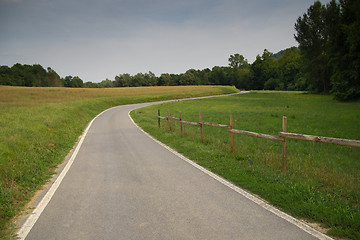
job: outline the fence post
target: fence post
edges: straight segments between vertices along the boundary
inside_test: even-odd
[[[201,142],[203,142],[203,129],[202,118],[202,114],[200,111],[199,116],[200,120],[199,121],[201,136]]]
[[[169,118],[169,111],[167,111],[167,116],[166,116],[168,128],[168,130],[170,133],[171,129]]]
[[[180,121],[180,126],[181,136],[183,136],[183,131],[182,116],[182,112],[179,112],[179,121],[180,119],[179,123]]]
[[[234,139],[233,132],[230,132],[231,144],[231,152],[233,155],[234,151]],[[233,117],[231,113],[230,115],[230,130],[234,129],[233,128]]]
[[[158,128],[160,128],[160,109],[158,109]]]
[[[286,154],[286,137],[283,137],[282,155],[282,167],[283,173],[286,173],[287,171]],[[283,116],[283,132],[286,132],[287,130],[287,117],[285,116]]]

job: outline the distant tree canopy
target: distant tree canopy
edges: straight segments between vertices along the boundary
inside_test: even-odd
[[[17,63],[12,66],[11,68],[7,66],[0,66],[0,85],[20,86],[33,87],[84,87],[83,81],[78,77],[66,76],[65,78],[61,78],[54,70],[49,67],[45,70],[42,66],[38,64],[30,65],[24,65]]]
[[[80,88],[84,87],[83,81],[77,76],[73,77],[71,76],[67,76],[62,80],[64,81],[64,85],[65,87]]]
[[[9,68],[8,66],[0,66],[0,85],[22,86],[35,87],[60,87],[65,86],[59,75],[53,70],[49,67],[46,71],[42,66],[38,64],[30,65],[22,65],[18,63]]]
[[[360,97],[360,1],[356,0],[340,0],[340,3],[334,0],[323,6],[318,0],[313,4],[302,17],[298,18],[295,24],[296,33],[295,38],[299,43],[299,47],[302,59],[304,76],[309,87],[318,92],[330,92],[337,98],[341,100],[352,100]]]

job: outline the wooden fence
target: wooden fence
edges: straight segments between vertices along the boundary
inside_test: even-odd
[[[354,140],[335,138],[316,136],[293,133],[287,133],[287,120],[286,116],[283,116],[282,123],[283,123],[282,130],[277,136],[253,132],[242,130],[233,129],[233,118],[230,113],[230,124],[228,125],[207,122],[203,121],[202,114],[200,111],[199,116],[199,122],[194,122],[186,121],[182,119],[182,114],[183,113],[179,112],[179,118],[170,116],[168,110],[166,118],[160,115],[160,110],[158,110],[158,127],[161,128],[161,119],[166,120],[168,129],[170,132],[171,128],[170,120],[174,120],[180,122],[180,127],[181,137],[183,134],[183,124],[186,124],[200,127],[200,135],[202,143],[203,141],[203,125],[227,129],[230,134],[231,153],[234,153],[234,140],[233,133],[255,137],[278,141],[282,141],[282,170],[285,174],[287,170],[286,157],[286,139],[288,138],[308,141],[328,143],[332,144],[349,146],[356,147],[360,147],[360,140]]]

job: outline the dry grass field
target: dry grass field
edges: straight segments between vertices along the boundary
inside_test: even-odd
[[[198,86],[171,86],[149,87],[107,88],[47,88],[43,87],[35,88],[22,87],[0,86],[0,106],[4,107],[15,106],[33,106],[41,104],[67,102],[80,101],[86,99],[113,98],[127,100],[134,100],[148,98],[155,99],[176,98],[192,96],[197,96],[235,92],[236,90],[230,87]]]

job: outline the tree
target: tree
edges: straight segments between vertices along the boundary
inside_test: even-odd
[[[11,69],[7,66],[0,66],[0,85],[12,85],[12,73]]]
[[[326,7],[317,0],[307,11],[303,16],[298,18],[295,24],[295,29],[297,33],[294,38],[299,42],[299,46],[303,59],[305,73],[309,83],[313,86],[314,90],[318,92],[328,92],[330,89],[330,78],[332,71],[332,69],[329,63],[329,57],[327,49],[329,41],[329,34],[328,29],[326,26]]]
[[[73,87],[71,86],[72,82],[72,76],[70,75],[68,76],[66,76],[63,80],[65,88],[66,87]]]
[[[64,83],[64,86],[67,87],[78,88],[82,88],[84,85],[82,80],[77,76],[73,77],[70,75],[68,76],[67,76],[63,79]]]
[[[84,88],[97,88],[100,86],[96,83],[94,83],[89,81],[84,83]]]
[[[232,68],[241,68],[243,66],[248,64],[247,60],[245,59],[243,55],[237,54],[233,54],[235,55],[230,55],[229,60],[228,58],[229,64]]]
[[[204,69],[200,71],[199,70],[197,76],[198,74],[199,84],[202,85],[208,85],[210,84],[209,79],[209,78],[211,71],[209,68],[205,68],[207,69]]]
[[[341,100],[348,100],[355,99],[360,97],[360,2],[356,0],[340,0],[340,3],[333,0],[326,5],[323,5],[318,1],[313,4],[303,16],[298,18],[295,27],[297,34],[294,38],[299,42],[299,46],[304,63],[304,70],[306,79],[313,85],[313,88],[319,92],[326,92],[330,91],[335,97]]]
[[[162,73],[158,80],[158,85],[161,86],[170,86],[172,81],[171,75],[167,73],[163,73],[163,75]]]
[[[297,85],[297,81],[302,77],[301,66],[301,56],[299,51],[296,47],[292,47],[282,51],[282,56],[277,60],[278,64],[278,67],[280,75],[279,80],[280,80],[279,85],[283,86],[282,87],[281,91],[282,90],[306,90],[306,86],[305,89],[300,85]]]
[[[210,84],[215,85],[231,85],[231,76],[230,76],[228,71],[226,71],[230,68],[226,67],[222,67],[216,66],[214,67],[213,67],[211,72],[209,75],[209,80]]]
[[[78,76],[74,76],[76,77],[73,77],[71,85],[71,87],[78,88],[82,88],[83,86],[83,82]]]
[[[135,87],[143,86],[144,82],[144,74],[142,73],[138,73],[132,77],[132,81],[130,86]]]
[[[49,84],[50,87],[64,87],[64,83],[61,79],[59,75],[52,69],[49,66],[47,69],[46,80]]]
[[[267,81],[271,79],[275,79],[277,81],[271,80],[273,82],[281,82],[278,80],[280,77],[279,71],[278,69],[277,62],[275,58],[273,58],[273,54],[266,49],[265,49],[261,57],[259,55],[257,56],[255,61],[254,62],[251,66],[251,80],[249,86],[252,89],[259,90],[264,89],[264,86]]]
[[[332,88],[331,92],[338,100],[351,100],[360,98],[360,2],[355,0],[342,0],[339,7],[334,4],[329,5],[328,9],[338,14],[337,23],[333,20],[334,18],[329,17],[329,21],[332,20],[329,24],[332,28],[330,49],[331,57],[330,61],[334,70],[334,72],[331,78]],[[333,26],[337,26],[336,30]]]
[[[186,72],[187,73],[181,74],[179,84],[182,85],[196,85],[196,78],[194,74],[194,71],[191,71],[194,69],[191,69]]]
[[[98,87],[101,88],[110,88],[114,87],[114,82],[108,79],[106,79],[104,80],[99,83],[98,82]]]
[[[233,73],[232,78],[233,78],[232,82],[235,87],[239,89],[250,89],[250,82],[251,78],[250,65],[246,66],[248,67],[245,67],[237,69],[233,69]]]
[[[248,89],[249,85],[250,73],[250,66],[248,62],[244,57],[244,56],[237,53],[238,54],[231,55],[228,59],[231,69],[228,74],[229,76],[230,74],[230,81],[226,81],[227,85],[235,85],[237,88],[242,89]]]
[[[15,86],[25,86],[25,82],[23,72],[23,67],[20,63],[16,63],[11,67],[12,77],[12,81],[10,85]]]
[[[264,84],[264,88],[262,89],[267,90],[276,90],[280,89],[281,83],[279,79],[273,78],[268,79]]]
[[[29,65],[24,65],[26,70],[25,75],[26,76],[27,86],[38,87],[49,87],[50,85],[48,81],[46,81],[46,71],[42,66],[38,64],[35,64],[31,66]]]
[[[158,82],[158,80],[154,73],[153,74],[150,70],[149,72],[144,74],[144,81],[143,86],[156,86]]]
[[[117,76],[115,76],[115,81],[114,86],[117,87],[130,87],[131,82],[131,78],[132,78],[130,74],[126,73],[125,74],[121,74]]]

